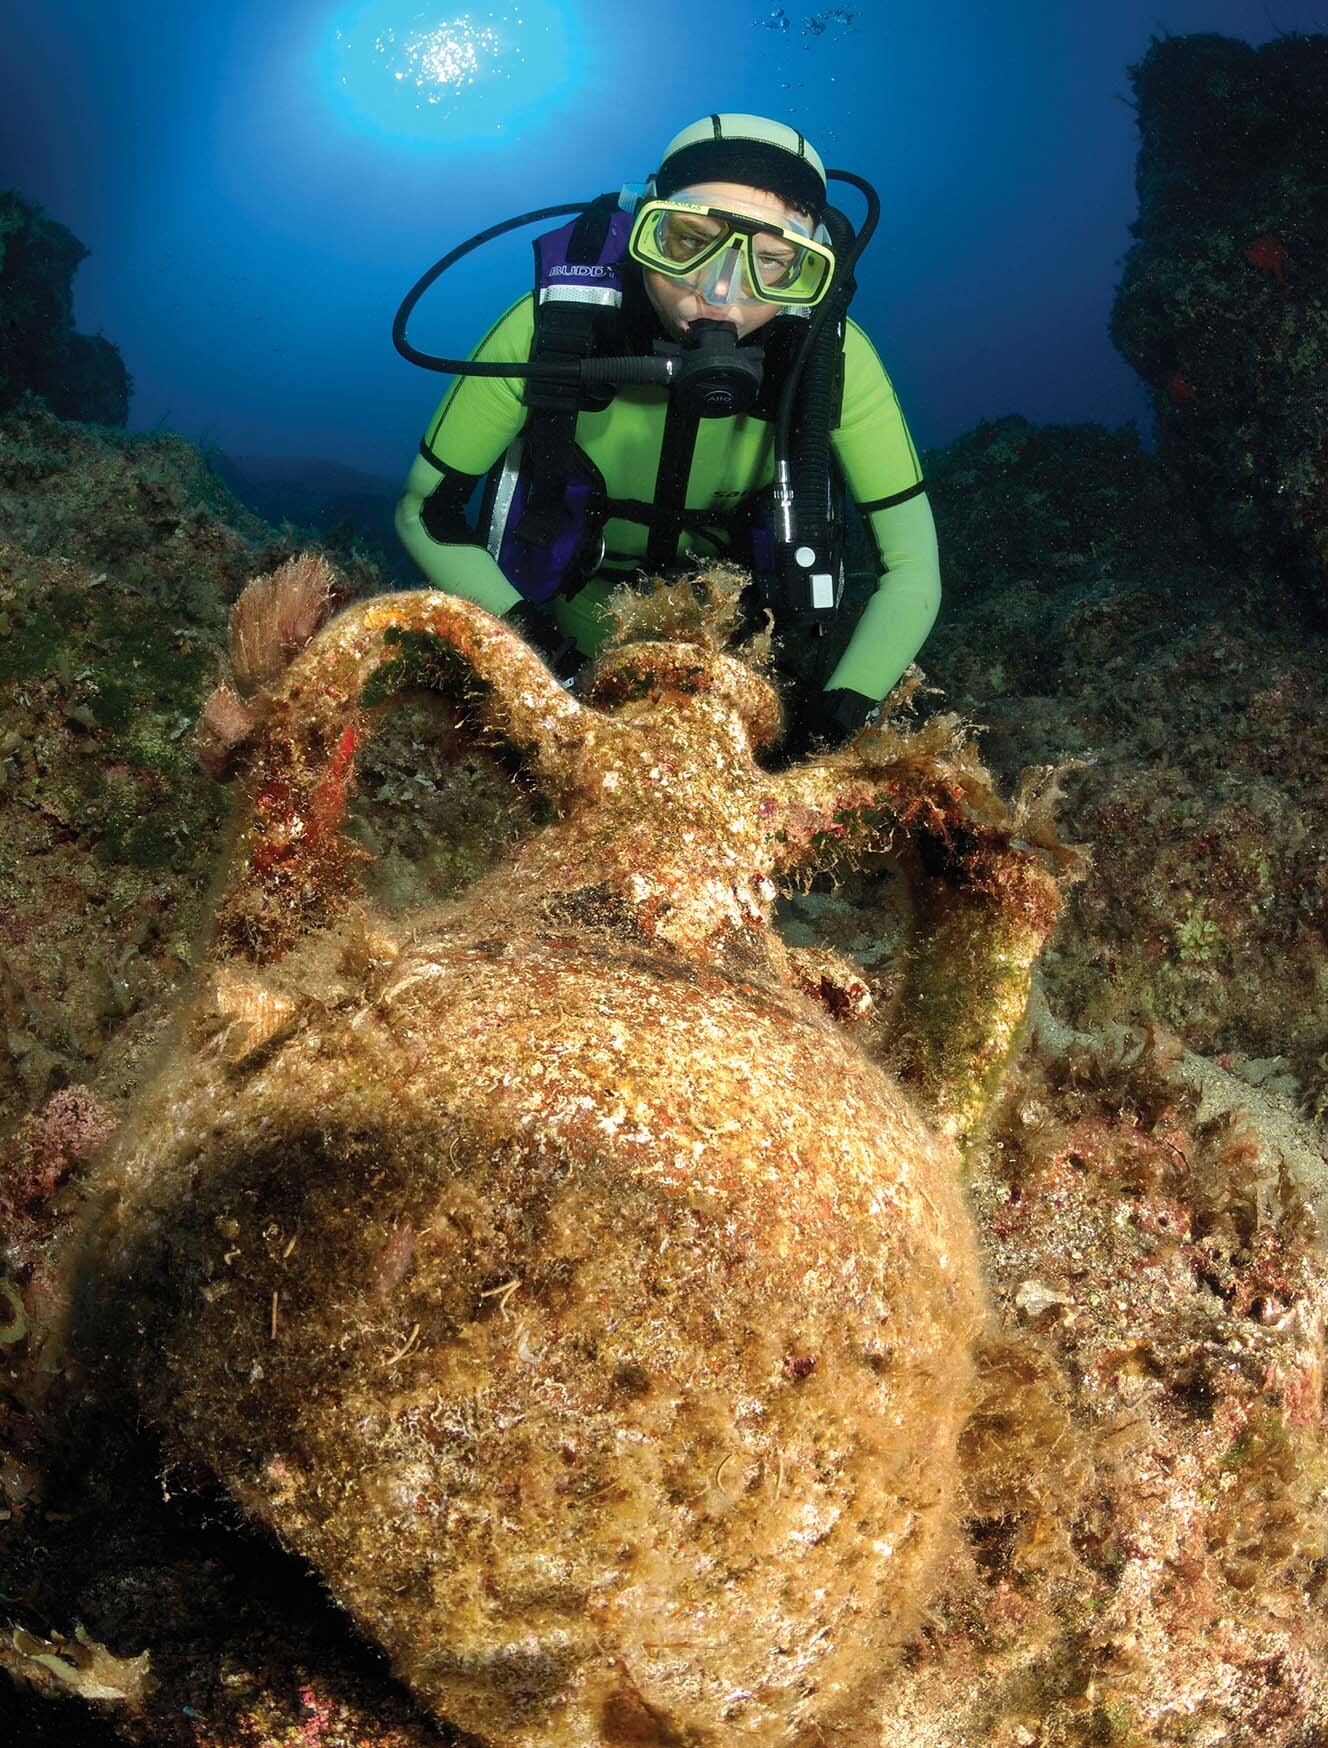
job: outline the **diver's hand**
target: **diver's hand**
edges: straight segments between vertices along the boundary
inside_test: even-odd
[[[868,722],[879,707],[879,702],[848,688],[833,688],[800,700],[778,751],[783,763],[792,763],[818,748],[832,750],[844,744]]]
[[[574,639],[564,634],[557,626],[551,615],[530,602],[523,600],[514,605],[504,616],[504,623],[512,627],[518,634],[544,661],[556,678],[564,682],[570,680],[583,665],[585,659],[577,648]]]

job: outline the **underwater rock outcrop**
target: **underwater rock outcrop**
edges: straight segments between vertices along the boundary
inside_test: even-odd
[[[104,337],[81,334],[74,327],[71,279],[88,252],[71,231],[13,190],[0,190],[0,414],[9,410],[27,392],[39,394],[58,417],[123,427],[127,420],[131,383],[118,348]]]
[[[1328,862],[1328,797],[1322,778],[1328,751],[1323,679],[1328,648],[1275,574],[1217,562],[1182,507],[1131,526],[1122,513],[1108,541],[1091,512],[1052,543],[1044,476],[1078,473],[1086,452],[1104,460],[1094,497],[1120,503],[1143,490],[1156,502],[1156,482],[1126,444],[1115,466],[1099,437],[1002,421],[979,450],[975,435],[928,459],[943,538],[953,527],[959,571],[949,610],[928,645],[929,673],[952,704],[984,726],[983,755],[1002,781],[1034,762],[1068,761],[1065,808],[1092,849],[1092,866],[1068,896],[1066,917],[1039,964],[1039,976],[1055,1014],[1081,1032],[1161,1023],[1194,1051],[1224,1059],[1247,1082],[1273,1080],[1312,1116],[1328,1111]],[[1000,521],[1007,529],[984,574],[978,529]],[[999,441],[1004,459],[986,460]]]
[[[1328,136],[1322,121],[1328,102],[1328,36],[1283,36],[1259,48],[1215,34],[1157,39],[1133,72],[1141,142],[1137,173],[1140,213],[1112,316],[1112,338],[1149,387],[1161,455],[1213,537],[1259,564],[1292,570],[1320,617],[1328,610],[1328,306]]]
[[[1040,570],[1055,574],[1175,546],[1177,517],[1173,498],[1156,457],[1144,449],[1132,425],[1113,431],[1099,425],[1040,425],[1014,414],[980,423],[943,448],[927,452],[924,461],[944,562],[947,610],[936,630],[943,636],[956,608],[985,590]],[[1025,639],[1012,656],[1034,655]]]
[[[1309,1748],[1328,1734],[1328,1459],[1323,1415],[1328,1269],[1306,1192],[1327,1182],[1310,1140],[1268,1104],[1158,1030],[1072,1038],[1042,1010],[1001,1112],[973,1161],[973,1200],[1003,1334],[983,1354],[980,1398],[961,1445],[969,1518],[944,1593],[930,1612],[924,1650],[891,1686],[894,1739],[946,1748],[1085,1748],[1099,1743],[1202,1748]]]
[[[225,651],[228,608],[252,576],[290,556],[291,542],[240,509],[196,447],[171,434],[133,435],[58,419],[32,400],[0,418],[0,1023],[0,1176],[12,1128],[67,1083],[86,1085],[117,1114],[138,1079],[155,1035],[174,1008],[174,988],[187,973],[203,918],[225,796],[198,776],[192,729]],[[342,596],[381,587],[385,579],[360,556],[341,556],[336,585]]]
[[[845,753],[774,776],[753,758],[779,731],[778,700],[758,673],[655,601],[650,636],[624,634],[576,702],[501,623],[455,597],[415,591],[351,608],[317,635],[274,688],[212,716],[216,736],[247,748],[246,827],[221,906],[214,957],[182,1044],[103,1172],[104,1207],[84,1260],[94,1287],[78,1343],[97,1376],[126,1354],[140,1400],[179,1459],[206,1466],[253,1516],[311,1562],[416,1694],[450,1723],[504,1744],[781,1740],[860,1707],[916,1623],[951,1534],[957,1446],[985,1302],[951,1133],[969,1131],[1018,1030],[1032,963],[1059,907],[1056,871],[1068,864],[1031,786],[1014,812],[998,804],[951,722],[865,734]],[[341,827],[358,747],[393,692],[426,684],[448,692],[542,784],[555,816],[457,902],[391,930],[353,901],[357,853]],[[906,1096],[848,1029],[870,1018],[870,990],[847,961],[784,949],[768,924],[778,882],[890,851],[912,868],[918,908],[915,1020],[892,1029],[917,1097]],[[720,623],[737,598],[719,581],[711,598]]]

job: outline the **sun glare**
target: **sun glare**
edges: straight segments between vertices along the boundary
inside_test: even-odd
[[[328,38],[330,84],[341,105],[359,123],[391,136],[454,141],[494,137],[563,92],[568,61],[566,20],[558,0],[538,0],[492,9],[454,10],[446,5],[421,9],[372,0],[342,10],[333,18]]]
[[[418,92],[421,102],[436,105],[459,93],[502,54],[502,36],[492,25],[477,25],[468,13],[446,22],[401,33],[390,27],[375,40],[374,53],[385,63],[395,80],[407,82]]]

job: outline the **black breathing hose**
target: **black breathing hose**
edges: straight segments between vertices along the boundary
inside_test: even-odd
[[[414,285],[403,300],[394,318],[392,337],[396,349],[406,360],[431,371],[476,376],[525,378],[545,382],[611,386],[668,384],[671,373],[670,360],[647,356],[615,359],[549,360],[536,362],[502,361],[487,362],[438,356],[421,352],[407,340],[407,324],[421,297],[445,271],[466,255],[496,237],[540,220],[585,212],[592,203],[580,202],[547,207],[503,221],[468,239],[434,264]]]
[[[776,464],[783,463],[799,509],[794,537],[820,549],[827,531],[829,509],[825,494],[828,476],[830,413],[837,388],[843,324],[855,287],[854,269],[877,227],[881,201],[870,183],[852,172],[830,169],[826,177],[850,183],[864,195],[868,211],[856,236],[846,216],[834,208],[827,208],[823,218],[835,252],[837,271],[830,293],[813,312],[805,340],[786,378],[777,415],[775,442]],[[793,415],[803,383],[795,452],[793,438]]]
[[[847,218],[835,208],[827,208],[823,219],[838,260],[846,261],[844,288],[837,287],[833,301],[836,307],[809,338],[801,363],[797,424],[791,459],[791,471],[798,514],[797,537],[821,552],[828,537],[827,481],[829,477],[830,435],[834,403],[839,387],[844,317],[853,288],[851,266],[855,236]]]
[[[397,350],[407,360],[425,369],[453,374],[500,376],[537,376],[544,380],[579,381],[581,373],[578,362],[521,366],[497,361],[489,363],[440,357],[421,352],[405,338],[408,321],[421,297],[446,270],[475,249],[503,234],[541,220],[584,212],[590,203],[578,202],[547,207],[495,224],[452,250],[430,268],[414,285],[403,300],[394,319],[392,337]]]

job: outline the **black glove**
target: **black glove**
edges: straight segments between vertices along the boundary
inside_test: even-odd
[[[791,710],[791,718],[779,750],[782,761],[787,764],[805,756],[817,745],[831,750],[843,744],[862,728],[879,708],[879,702],[848,688],[837,688],[794,699]]]
[[[583,664],[585,659],[578,650],[574,639],[564,634],[558,627],[550,614],[527,600],[517,602],[502,618],[545,662],[557,679],[564,681],[573,676]]]

